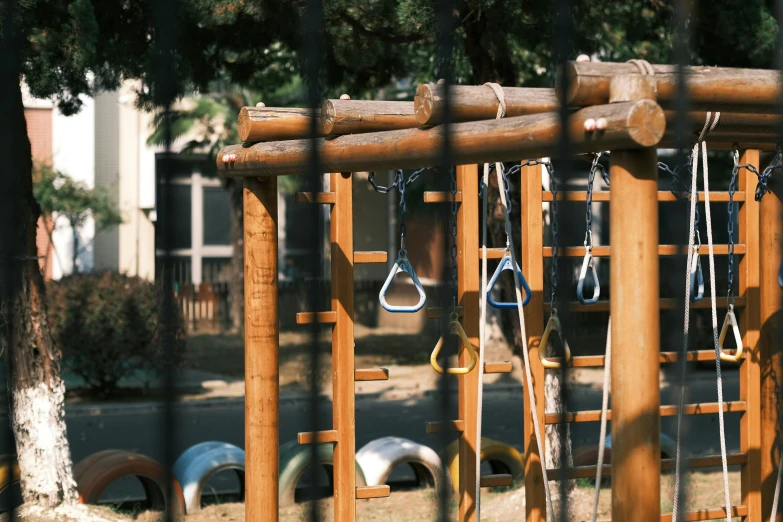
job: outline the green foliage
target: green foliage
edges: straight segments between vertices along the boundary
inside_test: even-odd
[[[122,223],[121,214],[108,193],[100,188],[89,188],[84,183],[74,180],[70,177],[46,164],[35,165],[33,176],[34,184],[34,197],[41,207],[42,214],[51,215],[55,213],[67,219],[71,227],[80,228],[90,216],[95,220],[96,232]]]
[[[62,350],[64,367],[83,378],[91,390],[104,395],[116,391],[120,379],[140,370],[158,372],[164,370],[163,331],[161,323],[163,296],[154,284],[137,277],[128,276],[114,272],[73,275],[47,284],[47,294],[49,323],[55,345]],[[182,357],[185,339],[184,322],[175,301],[171,313],[174,323],[169,331],[174,332],[174,361],[178,366]]]

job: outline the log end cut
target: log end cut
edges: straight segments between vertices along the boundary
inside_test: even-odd
[[[631,138],[642,147],[652,147],[658,144],[663,138],[666,128],[666,120],[664,111],[655,101],[649,100],[641,100],[634,103],[633,109],[628,113],[627,122],[628,131]]]
[[[248,111],[248,107],[242,107],[238,115],[238,134],[240,139],[244,142],[248,141],[251,132],[250,123],[250,117]]]
[[[432,125],[433,117],[433,102],[438,96],[436,92],[439,86],[435,84],[430,83],[428,84],[420,84],[417,89],[414,101],[414,110],[418,124],[422,126]]]
[[[323,134],[324,135],[328,136],[332,134],[334,130],[334,126],[336,110],[334,103],[334,100],[326,100],[322,106],[321,111],[321,126]]]

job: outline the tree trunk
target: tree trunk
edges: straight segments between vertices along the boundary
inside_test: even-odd
[[[230,320],[235,331],[242,332],[244,324],[244,226],[243,203],[243,185],[242,180],[227,180],[227,188],[230,194],[231,206],[231,218],[232,230],[231,241],[233,249],[231,273],[229,287],[230,309]]]
[[[72,260],[72,267],[71,274],[78,274],[78,269],[77,264],[78,256],[79,240],[78,231],[76,225],[73,221],[71,222],[72,230],[73,243]]]
[[[60,353],[54,345],[48,326],[44,283],[37,259],[36,226],[40,208],[33,198],[31,145],[27,133],[19,75],[18,46],[14,46],[11,24],[4,24],[5,37],[0,45],[0,127],[0,163],[4,171],[0,175],[0,302],[0,345],[7,365],[12,425],[21,474],[24,501],[49,507],[76,502],[76,494],[64,415],[64,384],[60,376]]]

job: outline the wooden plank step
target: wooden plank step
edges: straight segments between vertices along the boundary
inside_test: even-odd
[[[558,194],[558,201],[585,202],[587,197],[587,191],[560,191]],[[710,191],[710,202],[729,202],[728,192],[722,191]],[[658,202],[673,202],[680,201],[670,191],[658,191]],[[610,197],[610,191],[593,191],[593,202],[608,202]],[[747,194],[743,191],[736,191],[733,199],[737,202],[744,202]],[[542,195],[542,201],[546,202],[550,202],[554,200],[552,192],[544,191]],[[699,201],[704,201],[704,193],[699,191]]]
[[[424,191],[424,203],[452,203],[452,196],[451,192]],[[458,190],[455,198],[457,202],[462,202],[462,192]]]
[[[718,508],[716,509],[708,509],[683,513],[678,519],[687,522],[711,520],[725,520],[726,517],[724,508]],[[743,505],[731,506],[732,518],[739,517],[747,517],[749,512],[747,507]],[[667,513],[660,516],[660,522],[672,522],[672,513]],[[611,522],[611,519],[604,519],[599,522]]]
[[[295,196],[295,202],[302,204],[310,203],[323,204],[336,204],[336,196],[334,192],[297,192]]]
[[[710,455],[708,456],[687,458],[684,466],[691,469],[700,468],[720,467],[722,464],[721,455]],[[589,466],[580,466],[571,468],[565,470],[565,478],[571,479],[580,478],[595,478],[597,465]],[[747,453],[731,453],[727,455],[728,465],[741,465],[747,462]],[[675,467],[675,458],[668,458],[666,459],[661,459],[661,471],[672,471]],[[562,480],[564,477],[559,468],[547,469],[548,478],[551,480]],[[611,464],[604,465],[602,474],[606,477],[611,475]]]
[[[426,433],[431,434],[440,433],[444,431],[457,432],[464,432],[465,424],[463,420],[453,420],[455,421],[439,422],[430,422],[426,423]]]
[[[565,422],[571,423],[590,422],[600,421],[601,410],[586,410],[575,412],[566,412],[565,414],[551,413],[545,413],[545,424],[559,424],[565,415]],[[719,410],[717,401],[710,403],[697,403],[684,405],[683,412],[686,415],[694,415],[713,414],[718,413]],[[744,401],[723,402],[723,412],[742,412],[747,411],[747,403]],[[660,407],[660,416],[664,417],[677,415],[677,405],[664,405]],[[611,410],[607,411],[607,420],[611,420]]]
[[[309,432],[299,432],[297,435],[298,444],[303,445],[317,443],[315,444],[326,443],[332,443],[337,442],[337,430],[323,430],[325,431]]]
[[[439,307],[428,307],[425,312],[427,319],[439,319],[443,317],[444,309]],[[464,313],[464,310],[462,306],[457,306],[456,310],[459,317],[463,317]],[[451,308],[445,309],[447,314],[451,312]]]
[[[385,368],[373,368],[369,369],[355,369],[355,381],[374,381],[389,380],[389,370]]]
[[[494,474],[490,475],[480,476],[480,487],[498,487],[509,486],[513,485],[513,479],[512,475],[508,474]]]
[[[361,499],[384,498],[390,496],[390,485],[379,485],[377,486],[362,486],[356,488],[356,499]]]
[[[513,368],[511,361],[503,361],[499,362],[484,362],[484,374],[511,373]]]
[[[386,263],[388,258],[387,252],[383,251],[354,251],[354,263],[357,264],[382,263]]]
[[[605,363],[605,357],[601,355],[592,355],[590,356],[573,356],[570,362],[570,366],[575,367],[602,367]],[[715,357],[715,350],[701,350],[697,351],[687,351],[686,360],[691,362],[702,361],[700,362],[714,361]],[[664,364],[674,363],[678,360],[680,353],[673,351],[671,352],[659,352],[659,363]],[[743,353],[742,359],[745,359],[745,354]]]
[[[682,255],[687,255],[687,245],[659,245],[658,250],[658,255],[664,257]],[[575,257],[582,258],[585,254],[585,246],[572,246],[559,248],[558,257]],[[594,246],[591,252],[594,257],[611,257],[611,246]],[[722,244],[714,245],[713,251],[715,255],[728,255],[728,245]],[[745,244],[736,244],[734,253],[738,255],[743,255],[747,252]],[[552,258],[552,247],[543,247],[543,258]],[[707,255],[710,248],[706,245],[702,245],[699,250],[700,255]]]
[[[572,301],[567,304],[571,312],[606,312],[610,310],[610,301],[606,300],[602,300],[592,305],[582,305],[577,301]],[[674,298],[661,298],[659,301],[659,309],[664,310],[675,309],[682,306],[682,299]],[[708,309],[711,305],[709,297],[706,295],[704,300],[690,304],[691,310],[696,309]],[[746,298],[743,296],[735,298],[735,308],[740,308],[746,306]],[[726,296],[718,296],[717,301],[717,307],[720,309],[726,307]],[[545,303],[544,307],[546,312],[550,311],[551,303]]]
[[[321,324],[335,324],[337,320],[337,313],[334,311],[325,311],[323,312],[301,312],[296,314],[296,324],[303,325],[316,323]]]

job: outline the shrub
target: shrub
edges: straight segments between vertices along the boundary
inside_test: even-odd
[[[83,378],[91,390],[103,395],[116,391],[119,380],[139,370],[159,372],[164,369],[164,332],[161,322],[163,294],[154,283],[114,272],[78,274],[47,284],[48,316],[54,343],[62,350],[64,367]],[[175,300],[172,300],[171,327],[174,349],[174,364],[178,366],[182,357],[185,341],[184,322]]]

